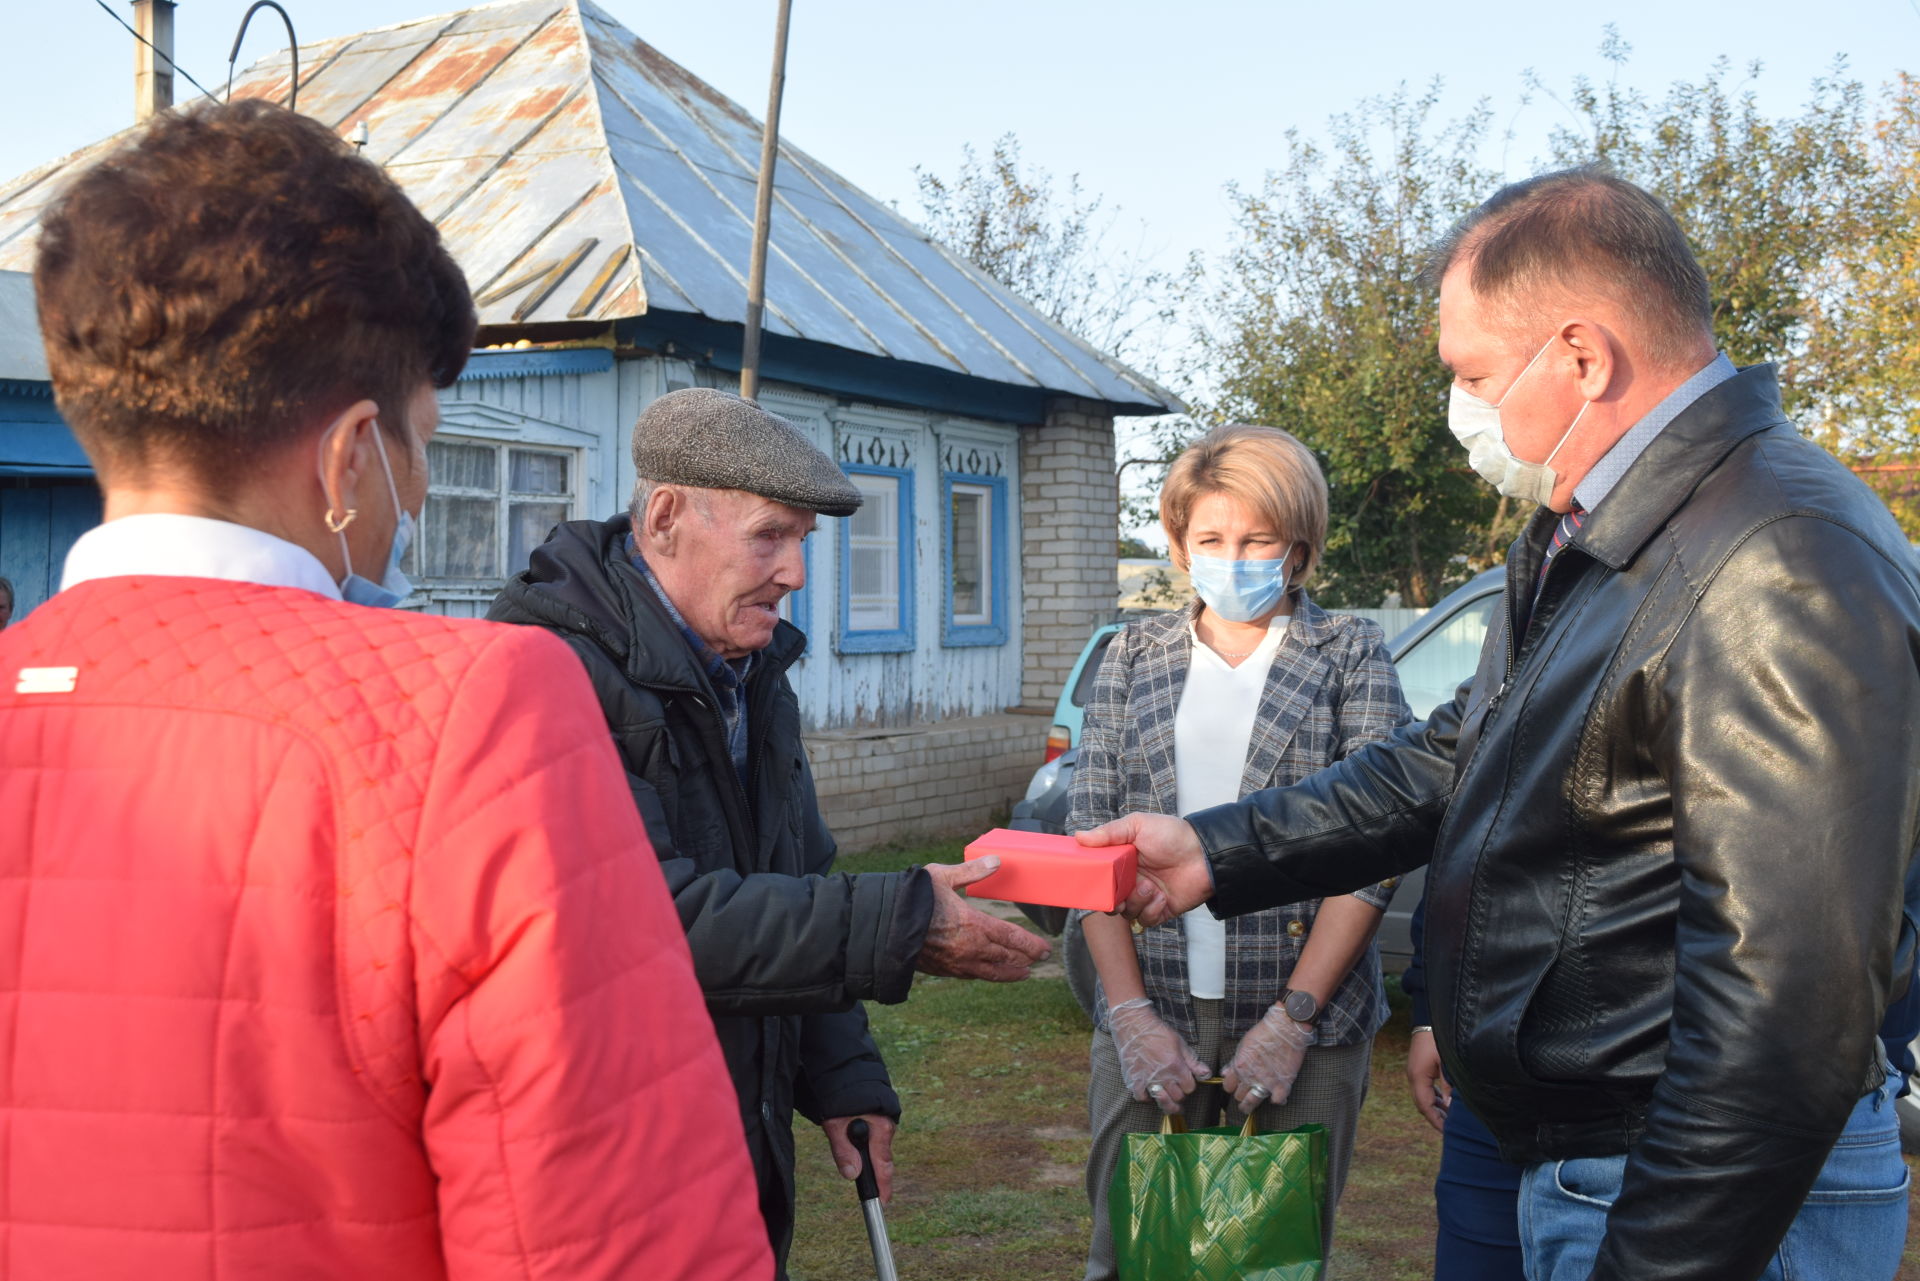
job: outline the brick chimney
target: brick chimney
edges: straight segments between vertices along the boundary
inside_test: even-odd
[[[170,108],[174,100],[174,69],[171,61],[174,51],[174,0],[133,0],[135,30],[147,43],[135,42],[135,122],[143,122],[155,113]]]

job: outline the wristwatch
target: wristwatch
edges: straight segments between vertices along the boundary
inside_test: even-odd
[[[1289,988],[1282,992],[1282,1003],[1287,1015],[1295,1021],[1304,1024],[1311,1024],[1319,1013],[1321,1006],[1317,998],[1308,992]]]

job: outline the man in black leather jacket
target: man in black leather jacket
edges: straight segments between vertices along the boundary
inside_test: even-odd
[[[858,1001],[904,1001],[915,972],[1001,980],[1021,979],[1048,950],[1036,936],[966,905],[954,889],[987,873],[980,862],[849,876],[832,874],[835,845],[820,812],[802,739],[800,710],[785,672],[805,648],[806,636],[776,616],[779,600],[805,582],[801,544],[820,512],[847,515],[861,498],[836,465],[786,421],[724,391],[686,388],[654,401],[634,426],[637,490],[632,516],[559,525],[495,602],[490,619],[548,627],[574,648],[592,681],[677,908],[738,1098],[767,1230],[782,1269],[793,1226],[793,1111],[823,1125],[843,1173],[855,1174],[846,1128],[855,1117],[868,1119],[883,1195],[891,1188],[891,1137],[901,1108]]]
[[[1151,921],[1206,901],[1221,916],[1342,892],[1430,862],[1425,950],[1434,1032],[1447,1075],[1526,1174],[1522,1239],[1535,1280],[1799,1276],[1889,1279],[1899,1266],[1907,1194],[1876,1028],[1911,964],[1911,874],[1920,810],[1920,589],[1907,540],[1871,492],[1784,419],[1771,366],[1735,370],[1713,350],[1705,280],[1670,215],[1647,194],[1603,173],[1575,169],[1507,187],[1465,220],[1439,249],[1440,354],[1455,376],[1450,422],[1480,473],[1540,508],[1508,553],[1506,598],[1472,681],[1431,717],[1297,785],[1180,819],[1133,815],[1081,839],[1139,843],[1143,875],[1128,910]]]

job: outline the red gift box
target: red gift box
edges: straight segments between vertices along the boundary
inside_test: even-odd
[[[1137,852],[1132,844],[1092,847],[1081,846],[1074,837],[996,828],[966,846],[964,856],[967,862],[991,855],[1001,858],[1001,868],[993,874],[964,888],[969,896],[1051,906],[1111,912],[1124,902],[1137,877]]]

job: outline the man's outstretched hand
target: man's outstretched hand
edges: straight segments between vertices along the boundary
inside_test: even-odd
[[[990,916],[971,906],[956,892],[958,888],[985,878],[1000,868],[999,858],[990,857],[959,864],[931,864],[926,869],[933,880],[934,912],[917,963],[918,971],[932,975],[1014,982],[1029,977],[1030,966],[1050,956],[1050,948],[1041,938],[1013,923]]]
[[[1083,846],[1095,847],[1132,843],[1138,851],[1138,879],[1120,912],[1153,927],[1204,903],[1213,893],[1212,876],[1196,833],[1189,823],[1174,816],[1134,813],[1102,826],[1075,834]]]

